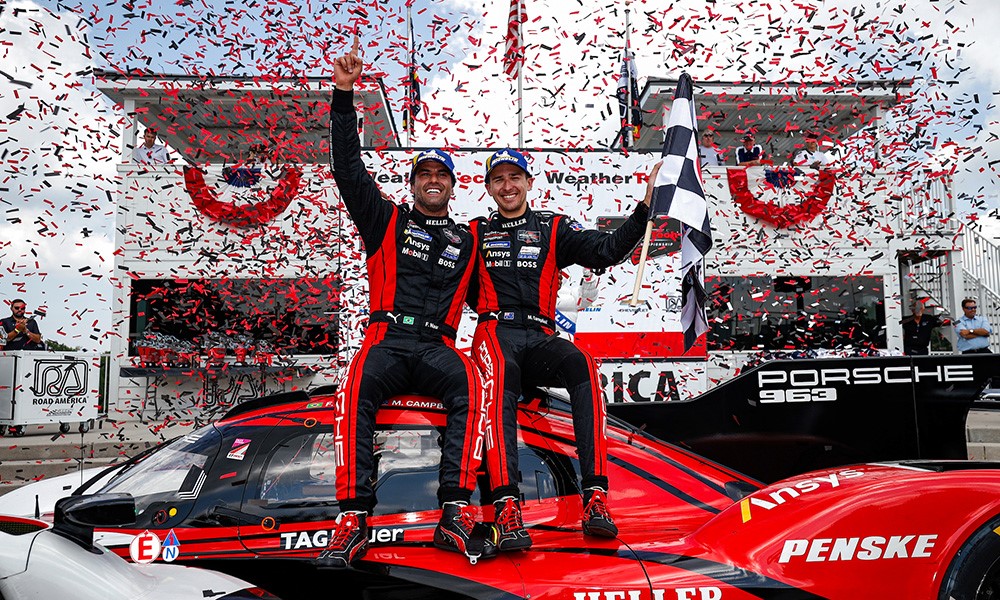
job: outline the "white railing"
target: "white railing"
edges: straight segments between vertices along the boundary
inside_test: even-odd
[[[983,288],[994,296],[1000,296],[1000,247],[981,234],[977,230],[967,229],[964,234],[963,265],[968,274],[980,284]]]
[[[1000,352],[1000,247],[975,230],[967,229],[964,233],[964,247],[962,256],[967,296],[976,298],[979,308],[978,315],[986,317],[995,330],[991,338],[991,347],[994,352]]]
[[[949,282],[948,273],[952,267],[950,253],[944,253],[910,264],[908,274],[911,293],[916,292],[922,292],[932,300],[932,305],[939,307],[948,315],[954,314],[954,310],[960,300],[956,296],[954,288]],[[915,298],[921,294],[913,294]]]
[[[908,193],[903,193],[900,215],[903,234],[949,233],[958,230],[958,224],[954,217],[954,200],[951,193],[952,188],[950,178],[936,177],[913,183]]]

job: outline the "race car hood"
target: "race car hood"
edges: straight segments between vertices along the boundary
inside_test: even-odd
[[[926,562],[928,574],[948,563],[962,539],[992,516],[982,501],[983,485],[1000,494],[1000,464],[953,462],[903,462],[861,465],[818,471],[780,481],[748,495],[717,515],[684,540],[684,554],[720,564],[751,565],[756,573],[770,580],[822,590],[813,578],[817,563],[852,569],[858,574],[880,560]],[[830,596],[841,594],[837,577],[830,577]]]
[[[817,471],[780,481],[756,491],[741,499],[709,522],[695,534],[696,538],[721,534],[720,528],[744,536],[747,532],[741,529],[780,526],[784,528],[803,528],[818,527],[816,516],[823,515],[825,521],[853,514],[860,515],[901,504],[904,498],[925,498],[923,503],[929,505],[935,501],[937,494],[948,493],[948,502],[975,506],[979,503],[973,488],[968,494],[955,494],[956,485],[960,490],[962,481],[974,473],[977,484],[981,486],[985,470],[989,484],[1000,488],[1000,464],[954,461],[914,462],[877,463]],[[846,496],[866,499],[862,502],[843,503]]]
[[[31,546],[38,533],[47,529],[49,525],[38,520],[22,518],[8,515],[0,515],[0,580],[25,571]]]

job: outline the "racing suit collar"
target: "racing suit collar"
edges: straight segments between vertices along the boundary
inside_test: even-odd
[[[525,224],[533,213],[530,206],[526,206],[525,212],[517,217],[509,218],[503,216],[497,212],[493,212],[492,221],[494,227],[498,227],[501,229],[510,229]]]
[[[453,225],[454,223],[450,216],[441,217],[433,216],[427,216],[414,208],[411,212],[411,219],[419,225],[427,227],[443,227]]]

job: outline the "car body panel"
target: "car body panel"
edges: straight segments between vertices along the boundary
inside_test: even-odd
[[[276,598],[256,589],[249,583],[227,574],[185,566],[160,563],[145,565],[132,564],[102,546],[83,547],[77,542],[54,531],[48,523],[32,519],[0,515],[0,596],[7,600],[51,600],[55,598],[72,598],[79,600],[199,600],[209,597],[220,599]]]
[[[989,354],[937,354],[933,355],[769,360],[754,366],[744,366],[738,375],[691,399],[663,402],[609,402],[608,413],[662,440],[682,446],[764,482],[771,482],[804,472],[847,464],[892,460],[964,460],[970,456],[966,430],[970,408],[997,410],[997,402],[983,399],[985,390],[994,389],[1000,379],[1000,360]]]
[[[433,548],[433,531],[439,517],[436,500],[439,428],[443,426],[443,406],[426,398],[400,397],[379,412],[376,438],[379,506],[369,519],[371,546],[366,556],[347,571],[310,571],[311,561],[326,544],[337,513],[333,475],[337,426],[333,398],[303,396],[253,404],[142,459],[101,492],[117,492],[132,486],[139,511],[135,526],[99,530],[95,538],[122,556],[137,560],[130,550],[136,537],[156,535],[165,549],[151,559],[182,564],[242,565],[242,572],[280,582],[289,573],[310,573],[326,585],[357,590],[372,582],[417,586],[463,597],[591,600],[909,597],[936,598],[944,574],[970,536],[1000,512],[1000,464],[960,462],[924,462],[851,465],[802,474],[766,486],[700,456],[657,440],[612,419],[608,426],[610,504],[620,530],[616,540],[582,535],[582,506],[572,423],[563,400],[550,396],[535,398],[519,407],[519,430],[524,521],[532,535],[533,548],[472,564],[463,556]],[[479,518],[492,521],[492,504],[485,504]],[[180,473],[155,473],[156,461]],[[142,479],[156,484],[148,495]],[[271,589],[284,598],[287,589]]]

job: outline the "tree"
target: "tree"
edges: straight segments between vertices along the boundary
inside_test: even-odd
[[[54,340],[46,340],[45,342],[47,350],[53,351],[72,352],[78,352],[82,350],[80,347],[72,347]]]

